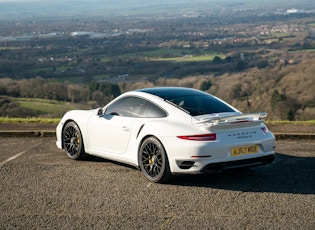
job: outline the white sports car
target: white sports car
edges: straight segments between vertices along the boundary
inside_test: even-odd
[[[243,114],[232,106],[212,95],[195,89],[175,87],[162,87],[160,88],[147,88],[124,93],[102,108],[87,111],[79,110],[70,111],[65,114],[56,129],[57,137],[57,147],[65,150],[68,156],[73,159],[82,159],[88,154],[132,165],[138,167],[147,179],[153,182],[164,182],[170,179],[175,174],[195,174],[217,172],[227,169],[265,165],[273,162],[275,158],[275,137],[264,124],[262,119],[266,117],[267,113],[255,113]]]

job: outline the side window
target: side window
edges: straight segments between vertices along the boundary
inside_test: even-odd
[[[151,118],[160,118],[165,117],[167,116],[166,112],[157,106],[151,103],[152,102],[147,102],[144,108],[142,115],[142,117]]]
[[[120,115],[120,116],[133,117],[139,117],[142,109],[146,102],[146,101],[140,98],[134,97],[124,97],[117,101],[113,104],[109,106],[106,110],[105,114]]]

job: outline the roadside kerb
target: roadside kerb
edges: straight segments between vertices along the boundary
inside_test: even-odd
[[[41,131],[34,131],[16,130],[11,130],[9,131],[0,131],[0,136],[3,137],[51,137],[56,136],[56,132],[51,130]]]
[[[289,139],[296,140],[315,140],[315,133],[274,133],[274,136],[275,134],[277,140]]]

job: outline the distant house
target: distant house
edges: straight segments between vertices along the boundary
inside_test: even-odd
[[[284,66],[285,65],[293,65],[297,64],[297,61],[294,59],[285,60],[287,59],[281,59],[280,58],[279,63]]]
[[[285,12],[288,14],[298,13],[298,10],[294,8],[290,9],[289,9]]]
[[[297,64],[297,61],[294,59],[289,59],[288,62],[288,64],[293,65],[293,64]]]

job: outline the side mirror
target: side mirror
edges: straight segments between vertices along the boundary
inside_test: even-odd
[[[103,114],[103,109],[102,108],[98,108],[96,111],[96,113],[98,116],[102,116]]]

